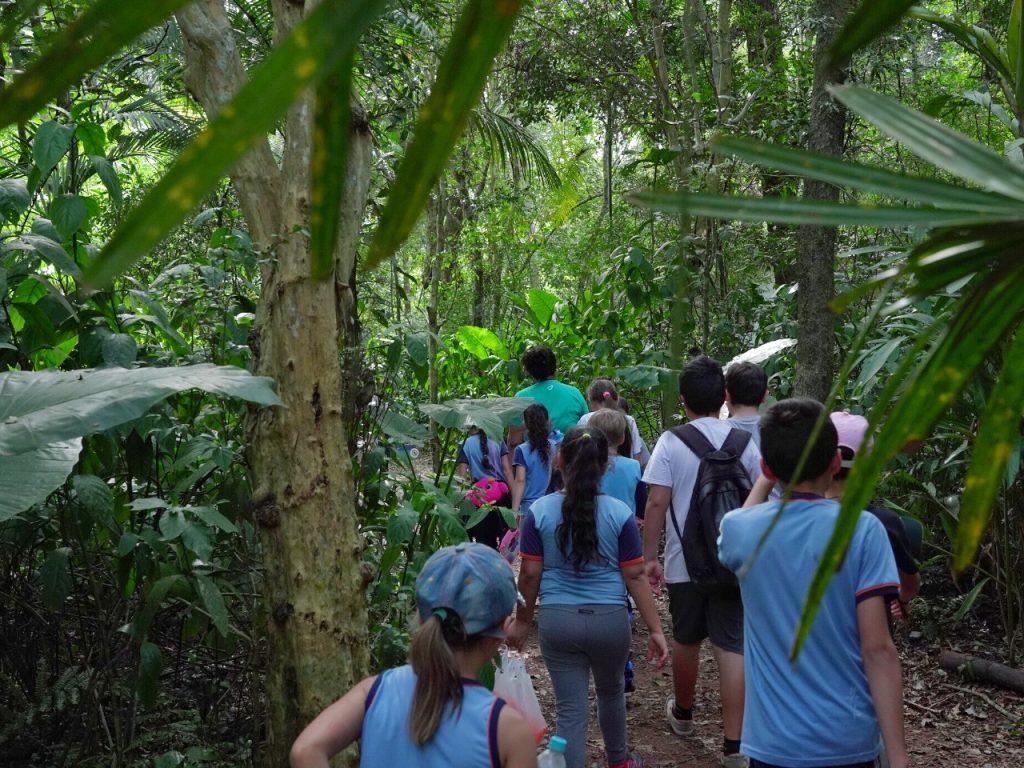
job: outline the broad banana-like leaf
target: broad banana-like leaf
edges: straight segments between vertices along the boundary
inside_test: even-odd
[[[64,372],[11,372],[0,375],[0,521],[10,518],[41,502],[64,483],[77,462],[83,436],[108,429],[141,416],[155,403],[171,394],[190,389],[199,389],[228,397],[236,397],[263,405],[280,405],[268,378],[253,376],[241,369],[229,366],[197,365],[174,368],[111,369]]]
[[[141,416],[155,403],[172,394],[193,388],[228,397],[236,397],[264,405],[279,405],[280,401],[273,392],[270,378],[253,376],[240,368],[205,364],[172,368],[106,369],[69,372],[12,372],[0,374],[0,458],[36,450],[57,442],[69,440],[108,429]]]
[[[419,409],[431,419],[443,427],[461,429],[476,426],[493,439],[499,439],[505,427],[513,422],[533,402],[533,398],[516,398],[500,397],[498,398],[468,399],[449,400],[439,404],[420,404]]]
[[[371,269],[392,256],[409,235],[447,163],[450,152],[461,135],[482,91],[488,75],[513,26],[522,5],[522,0],[468,0],[440,64],[428,98],[422,107],[414,131],[414,137],[401,164],[364,263],[365,269]]]
[[[13,456],[0,456],[0,523],[18,515],[36,504],[42,503],[52,492],[64,484],[78,460],[82,443],[81,439],[52,443],[41,448]]]

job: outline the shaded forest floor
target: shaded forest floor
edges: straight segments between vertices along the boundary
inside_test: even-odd
[[[904,671],[904,707],[908,746],[912,765],[934,768],[1016,768],[1024,764],[1024,741],[1021,729],[1024,724],[1024,698],[1014,693],[966,682],[940,669],[935,661],[939,651],[946,648],[998,658],[993,645],[1000,640],[982,628],[973,627],[968,640],[910,641],[904,633],[897,640]],[[684,739],[669,732],[664,717],[665,700],[672,692],[670,665],[659,671],[646,661],[646,631],[640,621],[633,637],[633,652],[636,662],[637,690],[629,699],[627,711],[629,745],[643,757],[648,768],[717,768],[722,737],[717,674],[708,644],[703,650],[695,713],[697,737]],[[555,701],[534,631],[524,650],[542,708],[550,726],[554,726]],[[606,765],[595,712],[592,708],[588,741],[589,766],[600,768]],[[670,626],[665,594],[657,597],[664,627]]]

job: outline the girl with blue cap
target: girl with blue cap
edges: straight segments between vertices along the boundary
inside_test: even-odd
[[[483,665],[493,657],[505,638],[505,626],[516,603],[516,587],[511,567],[494,549],[478,543],[465,543],[439,550],[426,562],[416,581],[416,593],[420,623],[411,643],[410,664],[365,679],[323,712],[299,735],[290,753],[291,768],[327,768],[329,758],[359,739],[362,768],[394,765],[430,768],[537,768],[533,736],[523,717],[475,680]]]

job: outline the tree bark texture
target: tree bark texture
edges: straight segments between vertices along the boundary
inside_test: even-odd
[[[835,369],[835,340],[833,316],[828,306],[834,295],[834,278],[833,269],[837,240],[837,228],[805,225],[799,228],[797,314],[798,323],[797,370],[793,393],[799,396],[809,396],[824,402],[831,388]],[[820,23],[815,44],[815,73],[811,99],[809,150],[838,156],[842,154],[846,127],[846,111],[827,94],[827,84],[843,81],[843,71],[826,66],[828,49],[849,12],[849,0],[817,0],[815,14]],[[832,185],[814,180],[806,180],[804,188],[804,198],[814,200],[838,200],[840,190]]]
[[[278,166],[267,141],[261,141],[230,175],[255,244],[265,255],[253,350],[256,373],[274,378],[284,407],[262,410],[253,418],[249,450],[254,487],[253,512],[260,531],[264,558],[264,602],[268,643],[267,700],[267,742],[259,762],[266,766],[284,766],[292,740],[307,723],[366,673],[369,661],[361,557],[353,483],[343,421],[343,352],[358,341],[353,287],[357,241],[369,185],[370,136],[363,109],[355,105],[333,279],[313,281],[309,274],[308,225],[313,106],[311,93],[295,102],[286,119],[285,149]],[[185,42],[188,88],[212,117],[233,95],[245,79],[223,0],[200,0],[176,15]],[[279,0],[274,2],[277,39],[287,32],[315,2],[300,4]]]

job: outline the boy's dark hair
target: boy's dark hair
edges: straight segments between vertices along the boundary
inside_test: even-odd
[[[780,401],[772,405],[761,418],[760,424],[762,457],[776,478],[785,483],[798,483],[818,478],[827,472],[836,454],[838,439],[837,433],[822,404],[815,400],[806,398],[797,398]],[[796,467],[819,418],[824,418],[824,423],[813,445],[799,477],[794,478]]]
[[[679,378],[679,391],[687,408],[699,414],[708,414],[716,412],[722,407],[725,399],[725,382],[722,367],[718,362],[703,354],[690,360],[683,369]]]
[[[725,386],[731,400],[735,405],[758,406],[763,400],[767,391],[767,375],[761,367],[753,363],[747,362],[742,362],[731,365],[725,373]]]
[[[522,363],[528,374],[537,381],[547,380],[554,376],[557,368],[557,362],[554,354],[549,347],[542,346],[536,346],[528,348],[523,356]]]

